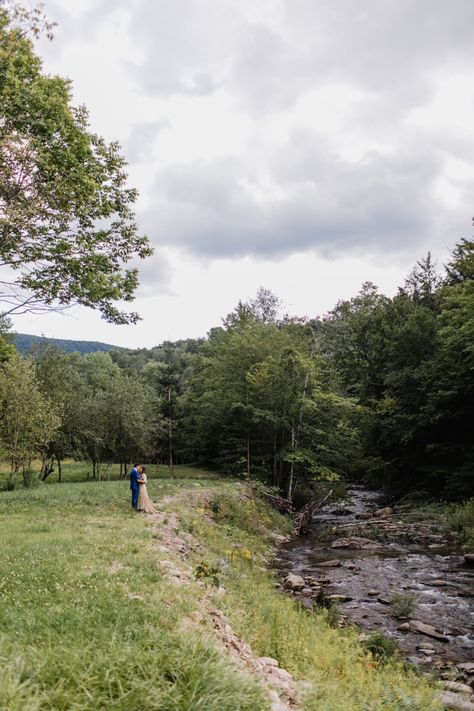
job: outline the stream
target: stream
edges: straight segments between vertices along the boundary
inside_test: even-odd
[[[406,523],[397,508],[377,517],[373,513],[382,507],[381,494],[355,484],[349,484],[345,500],[325,505],[315,516],[309,534],[295,539],[281,547],[275,564],[284,578],[290,573],[301,576],[310,585],[321,585],[325,596],[336,595],[344,596],[338,603],[343,624],[355,623],[366,632],[378,630],[395,639],[400,650],[415,664],[425,669],[437,668],[441,671],[460,663],[472,662],[474,657],[474,569],[465,564],[460,548],[438,530],[436,523]],[[394,597],[410,595],[414,607],[404,619],[394,617]],[[444,641],[409,629],[411,619],[436,627]],[[314,604],[308,587],[293,591],[308,608]]]

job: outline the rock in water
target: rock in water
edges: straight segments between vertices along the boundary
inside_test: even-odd
[[[394,509],[391,507],[385,507],[375,511],[374,514],[377,517],[383,517],[394,514]]]
[[[448,638],[431,625],[429,625],[418,620],[410,620],[408,624],[410,629],[417,632],[433,638],[445,642],[449,642]]]
[[[331,548],[363,549],[369,550],[372,549],[376,549],[380,547],[380,544],[370,539],[359,537],[353,536],[355,537],[337,539],[331,544]]]
[[[327,561],[319,563],[320,567],[336,567],[342,564],[340,560],[330,560],[328,561]]]
[[[467,553],[465,554],[464,555],[464,560],[467,564],[472,565],[474,565],[474,553]]]
[[[305,581],[301,576],[290,573],[284,580],[284,588],[294,590],[302,590],[305,586]]]
[[[330,594],[328,598],[331,602],[338,603],[348,602],[352,601],[353,598],[351,596],[339,594]]]

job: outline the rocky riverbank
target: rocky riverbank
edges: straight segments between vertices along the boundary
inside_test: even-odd
[[[373,631],[382,631],[397,642],[399,649],[419,670],[432,672],[448,685],[448,694],[471,694],[474,678],[473,593],[474,571],[469,554],[464,556],[456,542],[437,521],[410,522],[405,515],[406,508],[382,506],[379,494],[357,486],[349,487],[346,500],[338,505],[328,505],[317,515],[309,535],[294,540],[281,547],[277,564],[282,576],[282,587],[309,609],[317,605],[338,604],[340,626],[355,623],[362,628],[362,637]]]

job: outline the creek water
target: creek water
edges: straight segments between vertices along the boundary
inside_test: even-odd
[[[308,578],[326,579],[325,593],[349,596],[351,600],[338,604],[344,619],[368,630],[379,630],[396,640],[400,649],[415,663],[442,668],[459,662],[472,661],[474,657],[474,570],[465,564],[460,548],[445,538],[436,528],[436,523],[430,528],[423,524],[412,524],[409,536],[397,511],[385,519],[386,527],[367,517],[382,505],[380,493],[371,491],[359,485],[353,484],[348,486],[346,497],[343,501],[326,505],[316,514],[308,535],[300,537],[281,547],[276,564],[282,575],[293,573]],[[399,631],[405,620],[394,617],[393,596],[397,594],[411,595],[414,606],[408,617],[436,627],[446,638],[445,642],[411,631]],[[351,535],[366,536],[374,541],[374,547],[361,549],[332,547],[340,539]],[[420,651],[423,646],[430,646],[435,653]],[[333,566],[327,567],[321,564],[328,561],[338,561]]]

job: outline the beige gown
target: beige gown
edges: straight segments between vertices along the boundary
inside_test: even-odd
[[[137,511],[142,511],[146,513],[156,513],[156,510],[148,494],[147,489],[147,479],[146,474],[142,474],[141,476],[143,483],[139,484],[139,493],[137,507]]]

